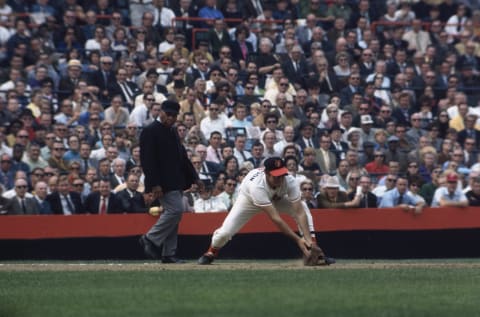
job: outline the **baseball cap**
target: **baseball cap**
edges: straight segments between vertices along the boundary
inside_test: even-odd
[[[162,104],[162,110],[167,113],[169,113],[178,114],[180,107],[179,103],[176,102],[171,100],[165,100]]]
[[[389,137],[387,141],[390,142],[398,142],[399,140],[399,138],[393,135]]]
[[[278,177],[278,176],[282,176],[288,174],[288,171],[283,160],[279,157],[271,157],[267,159],[264,162],[265,171],[269,173],[270,175]]]
[[[454,173],[449,173],[447,176],[447,182],[457,182],[458,180],[458,175]]]
[[[370,115],[362,115],[361,118],[361,124],[373,124],[373,121]]]

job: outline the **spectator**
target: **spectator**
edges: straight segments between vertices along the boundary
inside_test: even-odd
[[[371,180],[369,176],[365,175],[360,177],[359,184],[360,184],[355,191],[351,191],[348,195],[348,199],[354,200],[357,195],[361,196],[360,197],[360,201],[358,207],[359,208],[376,208],[378,199],[376,195],[372,193],[370,189],[371,187]]]
[[[43,168],[47,166],[48,166],[48,164],[40,155],[40,145],[37,143],[33,143],[33,142],[29,144],[28,148],[28,152],[23,155],[23,157],[22,161],[28,165],[30,170],[32,171],[36,168]]]
[[[361,199],[361,195],[355,195],[354,199],[349,201],[346,193],[342,191],[339,191],[340,186],[338,181],[335,176],[329,176],[324,186],[324,192],[319,194],[317,197],[318,208],[325,209],[337,208],[341,209],[346,208],[354,208],[358,206]]]
[[[317,207],[317,201],[315,198],[315,189],[313,183],[310,179],[305,178],[302,182],[299,182],[301,192],[302,196],[302,201],[306,204],[309,209],[316,209]]]
[[[212,195],[212,187],[204,184],[199,186],[199,198],[196,199],[194,203],[194,212],[196,213],[217,212],[221,212],[228,211],[228,208],[220,197]]]
[[[87,213],[97,214],[101,215],[115,213],[122,213],[122,208],[116,194],[112,193],[111,190],[110,181],[107,179],[100,179],[99,188],[99,192],[93,191],[86,197],[85,203],[85,209]]]
[[[365,165],[365,169],[377,179],[379,179],[383,177],[389,170],[388,166],[385,163],[385,155],[383,151],[381,150],[375,150],[374,153],[374,161],[371,162]]]
[[[129,114],[128,110],[124,107],[123,102],[121,95],[116,95],[112,97],[110,106],[106,108],[105,113],[105,120],[113,125],[114,128],[124,128],[127,126],[129,118]]]
[[[430,175],[431,182],[424,182],[420,189],[419,194],[421,196],[425,199],[427,205],[430,206],[432,202],[434,194],[436,190],[440,185],[439,182],[440,174],[442,173],[442,169],[438,166],[436,166],[432,171]]]
[[[221,199],[227,208],[228,212],[230,210],[237,197],[237,181],[235,177],[233,177],[227,176],[227,177],[225,181],[224,191],[218,195],[216,197]]]
[[[38,206],[39,210],[39,214],[44,215],[48,215],[53,213],[51,207],[50,203],[46,200],[46,198],[48,194],[48,186],[45,182],[41,181],[40,181],[35,184],[34,189],[35,194],[34,197]]]
[[[480,206],[480,176],[479,178],[478,176],[473,179],[471,188],[466,194],[466,196],[468,200],[468,205],[471,206]]]
[[[218,131],[212,131],[210,135],[209,144],[207,148],[207,152],[206,161],[215,162],[213,163],[220,164],[222,161],[221,150],[222,134]]]
[[[411,194],[419,201],[426,205],[426,200],[420,195],[419,190],[423,183],[422,179],[418,175],[414,175],[412,176],[408,176],[408,181],[409,185],[408,189]]]
[[[15,215],[33,215],[39,213],[39,209],[34,198],[25,196],[28,190],[28,184],[26,180],[20,178],[15,181],[15,194],[12,198],[8,206],[8,214]]]
[[[216,131],[220,132],[221,136],[224,138],[226,137],[225,130],[230,124],[228,118],[224,115],[220,113],[220,101],[216,100],[211,103],[208,112],[208,116],[203,119],[200,123],[200,128],[202,132],[205,136],[210,136],[212,132]]]
[[[125,181],[126,163],[124,159],[116,157],[112,162],[113,172],[112,174],[111,174],[109,179],[111,187],[115,191],[116,187],[125,183]]]
[[[68,179],[68,177],[63,175],[58,178],[56,185],[56,189],[49,194],[45,199],[50,204],[52,212],[55,214],[67,215],[78,214],[84,213],[84,209],[83,205],[81,201],[81,196],[76,192],[70,190],[70,185]]]
[[[130,173],[127,178],[126,184],[126,188],[116,193],[118,200],[121,207],[121,211],[125,213],[146,213],[147,209],[143,195],[138,191],[139,183],[139,178],[135,173]]]
[[[446,176],[446,180],[447,182],[446,186],[442,186],[436,189],[434,196],[432,200],[431,207],[469,207],[469,201],[458,185],[459,181],[458,174],[450,171]]]
[[[237,160],[235,156],[231,155],[227,156],[226,155],[223,161],[223,169],[228,177],[235,178],[238,173],[239,169],[239,165]]]
[[[382,197],[379,208],[391,208],[395,207],[403,209],[405,211],[413,211],[417,214],[421,213],[422,210],[425,204],[425,202],[420,201],[413,196],[408,190],[408,180],[404,177],[401,176],[397,178],[395,188],[386,192]]]
[[[262,166],[265,159],[264,154],[263,156],[264,151],[264,147],[262,143],[258,141],[257,141],[252,145],[251,154],[253,156],[246,160],[252,163],[254,168],[257,168]]]

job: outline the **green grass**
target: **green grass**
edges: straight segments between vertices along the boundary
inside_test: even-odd
[[[60,272],[0,272],[0,316],[47,316],[51,317],[70,316],[246,316],[286,316],[290,317],[309,316],[475,316],[480,313],[480,270],[475,268],[399,268],[395,269],[284,270],[254,270],[130,271]]]

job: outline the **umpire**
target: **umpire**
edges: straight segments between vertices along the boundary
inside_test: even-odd
[[[140,242],[147,256],[154,259],[161,259],[162,263],[185,263],[176,257],[178,227],[183,211],[183,191],[198,181],[198,176],[193,166],[188,158],[185,150],[179,139],[174,125],[180,108],[177,102],[166,100],[161,104],[162,108],[158,117],[149,125],[144,128],[140,136],[140,155],[141,163],[145,176],[145,193],[153,193],[155,198],[159,198],[164,210],[157,222],[148,232],[140,238]]]

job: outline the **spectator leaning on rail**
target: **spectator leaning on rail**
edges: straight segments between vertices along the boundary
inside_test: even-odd
[[[379,205],[379,208],[390,208],[395,207],[403,209],[405,211],[413,211],[417,214],[421,213],[424,206],[425,206],[425,202],[419,201],[408,191],[408,183],[407,179],[403,176],[399,176],[397,179],[395,188],[386,192],[385,192]]]
[[[469,202],[467,198],[459,186],[459,178],[456,172],[451,171],[446,175],[446,179],[447,183],[446,186],[441,186],[436,189],[432,202],[431,207],[465,207],[469,206]]]

